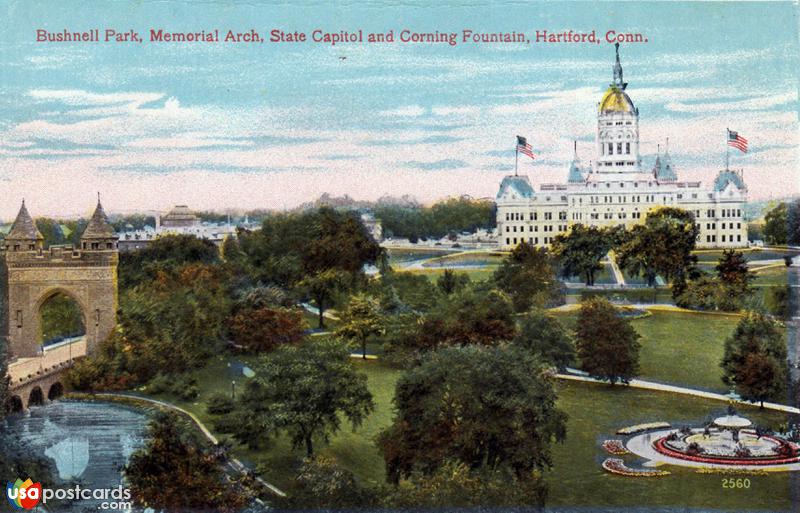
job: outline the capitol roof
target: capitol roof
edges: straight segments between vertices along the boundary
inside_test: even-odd
[[[736,172],[729,170],[724,170],[719,173],[714,182],[714,191],[720,192],[724,190],[729,183],[733,183],[739,190],[744,190],[745,186],[742,177]]]
[[[599,105],[599,112],[604,113],[616,112],[633,113],[635,112],[635,108],[631,99],[623,90],[616,85],[611,85],[605,93]]]
[[[499,198],[501,197],[510,189],[518,194],[523,198],[531,198],[534,194],[534,190],[527,176],[506,176],[502,181],[497,196]]]

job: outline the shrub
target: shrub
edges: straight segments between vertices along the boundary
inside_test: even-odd
[[[223,415],[232,412],[234,408],[234,402],[230,397],[224,394],[218,393],[210,397],[206,409],[207,413],[214,415]]]

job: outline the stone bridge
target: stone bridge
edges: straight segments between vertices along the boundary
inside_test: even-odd
[[[36,356],[17,359],[9,364],[8,371],[10,382],[9,392],[11,397],[8,409],[13,412],[21,411],[31,405],[41,405],[47,400],[52,400],[62,395],[65,387],[61,381],[61,373],[73,365],[75,360],[87,355],[87,342],[85,336],[71,338],[45,348]]]

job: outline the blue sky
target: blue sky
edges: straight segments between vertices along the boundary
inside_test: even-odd
[[[513,170],[514,134],[527,136],[539,158],[520,165],[535,183],[565,180],[575,138],[583,161],[592,159],[596,105],[611,79],[612,44],[391,45],[259,44],[111,44],[35,43],[36,29],[81,31],[96,28],[134,29],[146,37],[150,28],[180,31],[257,29],[265,37],[273,28],[289,31],[337,30],[444,32],[523,32],[532,37],[537,30],[642,32],[649,42],[620,47],[629,94],[639,109],[644,167],[651,166],[658,146],[670,137],[670,150],[681,179],[711,180],[723,161],[725,128],[737,129],[750,140],[751,153],[732,156],[732,166],[744,168],[752,198],[765,198],[798,192],[798,8],[796,3],[604,3],[436,2],[437,7],[409,0],[397,8],[386,2],[159,2],[145,1],[85,5],[81,2],[6,2],[0,28],[0,195],[0,218],[13,216],[23,195],[35,215],[71,215],[87,211],[99,189],[110,211],[163,209],[178,202],[205,209],[290,207],[326,192],[362,198],[410,194],[425,202],[452,195],[494,196],[501,177]]]

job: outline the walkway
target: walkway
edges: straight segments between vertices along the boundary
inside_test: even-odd
[[[114,397],[149,403],[168,409],[175,411],[191,419],[193,422],[203,434],[214,446],[218,445],[219,441],[194,414],[184,409],[170,403],[154,399],[133,394],[119,393],[99,392],[92,394],[86,394],[91,396],[108,397],[114,398]],[[248,472],[251,470],[239,460],[235,458],[229,458],[228,463],[229,467],[236,472],[243,473]],[[280,497],[286,497],[285,493],[277,487],[257,476],[254,477],[256,481]]]
[[[731,398],[726,395],[678,386],[636,379],[632,379],[628,386],[635,388],[674,393],[728,402]],[[608,385],[608,382],[582,375],[558,373],[555,376],[560,379],[583,382],[595,383]],[[764,408],[789,413],[800,413],[800,409],[782,404],[768,402],[764,402]],[[745,401],[737,401],[741,404],[752,406],[758,406]]]

